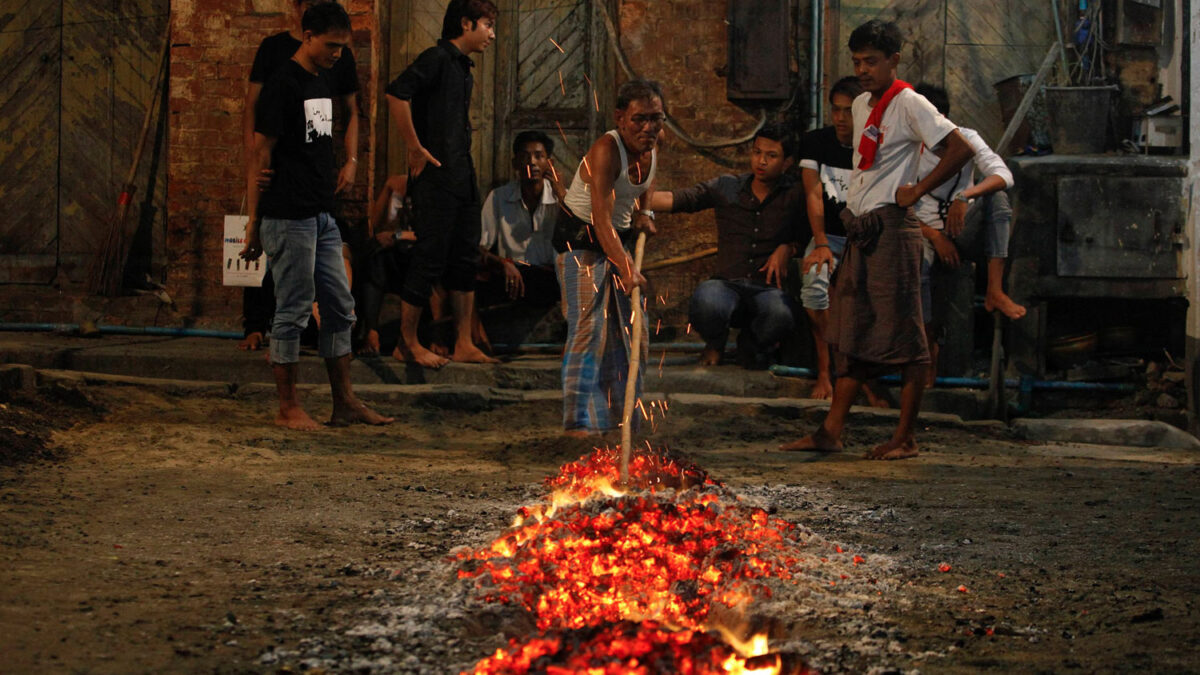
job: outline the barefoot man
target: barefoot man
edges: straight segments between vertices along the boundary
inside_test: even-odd
[[[480,197],[471,154],[470,100],[473,84],[471,54],[481,54],[495,38],[496,5],[490,0],[451,0],[444,15],[441,41],[424,51],[387,88],[387,101],[391,115],[407,148],[409,191],[413,206],[413,228],[416,239],[401,298],[401,334],[393,356],[402,361],[412,360],[425,367],[439,368],[449,361],[420,344],[417,335],[422,310],[439,281],[449,293],[455,322],[456,340],[451,359],[458,362],[496,363],[473,343],[471,332],[475,307],[475,277],[479,261],[480,221]]]
[[[738,339],[739,351],[747,351],[751,363],[768,363],[783,339],[794,333],[796,309],[790,296],[782,290],[789,264],[807,233],[804,211],[804,194],[799,184],[788,172],[794,162],[798,143],[783,125],[765,125],[755,134],[749,154],[750,171],[739,175],[723,175],[685,189],[655,191],[653,207],[656,211],[692,213],[713,208],[717,229],[718,253],[714,276],[698,285],[689,302],[689,321],[705,341],[699,365],[710,366],[720,363],[731,327],[741,328]]]
[[[803,271],[800,298],[808,317],[816,355],[817,377],[809,398],[824,400],[832,398],[833,391],[830,348],[826,340],[831,279],[844,254],[846,243],[846,232],[840,216],[845,207],[853,164],[853,128],[852,103],[864,91],[856,76],[847,76],[834,83],[830,88],[829,99],[832,125],[805,133],[801,143],[801,177],[806,197],[806,208],[813,236],[805,250],[801,267]],[[862,389],[872,407],[888,407],[888,402],[874,392],[875,383],[867,382]]]
[[[986,256],[986,289],[984,305],[987,312],[999,312],[1012,321],[1026,315],[1026,308],[1012,300],[1004,291],[1003,282],[1011,230],[1011,208],[1006,190],[1013,186],[1013,176],[1001,157],[991,149],[976,131],[960,126],[959,130],[975,151],[974,159],[949,180],[922,197],[914,208],[925,238],[922,298],[932,359],[926,386],[932,386],[936,379],[939,348],[937,338],[945,327],[944,314],[946,309],[942,291],[952,278],[945,268],[958,268],[962,260],[980,260]],[[928,83],[920,83],[914,88],[942,113],[949,118],[950,102],[947,90]],[[930,153],[922,153],[920,176],[935,167],[939,159]],[[929,273],[936,257],[942,267]],[[975,183],[976,173],[981,179]]]
[[[843,218],[849,243],[832,292],[828,339],[835,346],[838,375],[830,411],[819,429],[809,436],[780,447],[785,450],[839,451],[846,416],[864,381],[899,369],[902,379],[900,420],[891,438],[866,454],[870,459],[899,459],[916,456],[915,428],[929,357],[922,318],[920,288],[922,233],[911,207],[925,194],[959,170],[973,155],[970,145],[949,121],[896,75],[904,35],[894,23],[873,20],[855,29],[848,40],[855,71],[865,92],[853,101],[854,141],[853,169]],[[942,159],[928,175],[916,182],[922,143]]]
[[[635,267],[628,249],[639,230],[654,234],[653,213],[646,207],[651,203],[656,165],[656,143],[666,120],[662,92],[655,81],[635,80],[624,83],[618,90],[615,115],[616,128],[599,137],[582,160],[564,199],[566,212],[560,215],[555,230],[556,266],[568,328],[562,367],[564,395],[564,429],[568,436],[584,436],[617,430],[622,416],[630,355],[632,308],[628,294],[647,281]],[[640,372],[636,394],[640,396]]]
[[[385,424],[393,421],[370,410],[355,397],[350,383],[351,331],[354,321],[354,302],[342,262],[342,239],[332,215],[337,178],[332,131],[333,91],[328,73],[351,40],[350,19],[341,5],[330,2],[309,7],[302,18],[302,43],[291,59],[275,71],[263,88],[255,114],[255,141],[251,161],[247,162],[248,213],[247,242],[240,256],[251,261],[266,252],[275,278],[275,310],[269,351],[281,407],[275,424],[299,430],[314,430],[320,427],[299,405],[297,386],[300,335],[310,317],[314,295],[325,317],[320,327],[319,352],[325,360],[333,397],[332,424],[364,423]],[[267,168],[276,172],[268,188],[260,196],[258,179]]]

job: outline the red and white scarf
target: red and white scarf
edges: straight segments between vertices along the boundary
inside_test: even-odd
[[[897,78],[881,97],[869,114],[866,124],[859,142],[858,152],[861,158],[857,168],[865,171],[873,166],[878,148],[883,142],[883,135],[880,126],[883,116],[892,99],[900,92],[905,89],[913,89],[912,85]]]

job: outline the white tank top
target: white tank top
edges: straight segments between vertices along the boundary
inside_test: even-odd
[[[619,150],[620,172],[614,183],[615,198],[612,213],[612,223],[615,229],[623,231],[630,229],[636,199],[642,194],[653,179],[656,171],[656,150],[651,151],[651,167],[641,183],[635,185],[628,176],[628,155],[617,130],[611,130],[606,133],[613,137]],[[581,177],[584,166],[582,160],[564,199],[568,209],[578,218],[590,224],[592,220],[591,211],[592,205],[590,193],[591,186]]]

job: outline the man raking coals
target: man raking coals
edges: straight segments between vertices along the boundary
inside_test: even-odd
[[[954,125],[896,75],[904,35],[894,23],[873,20],[855,29],[849,40],[855,71],[865,92],[853,101],[854,163],[843,220],[850,243],[833,287],[828,341],[836,347],[837,380],[829,413],[818,431],[780,449],[828,451],[840,450],[845,418],[864,381],[898,369],[902,377],[900,422],[889,440],[872,448],[868,459],[899,459],[917,456],[914,428],[930,358],[922,321],[920,290],[922,234],[911,207],[925,194],[951,177],[972,157],[973,150]],[[936,167],[916,183],[922,143],[941,158]]]
[[[654,234],[652,212],[642,207],[650,203],[656,166],[656,145],[665,120],[662,92],[653,81],[635,80],[624,83],[618,91],[615,115],[616,128],[597,139],[581,162],[564,200],[566,213],[560,217],[555,231],[556,265],[568,328],[562,368],[564,395],[564,429],[568,435],[584,436],[616,430],[624,405],[632,338],[632,307],[628,294],[646,283],[627,248],[639,230]],[[641,390],[639,374],[632,389],[635,401]]]

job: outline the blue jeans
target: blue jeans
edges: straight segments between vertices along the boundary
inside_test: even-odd
[[[780,289],[744,280],[733,281],[711,278],[699,284],[692,296],[689,305],[689,321],[705,341],[708,348],[723,352],[731,326],[748,329],[754,338],[756,346],[760,352],[773,346],[795,331],[795,310],[793,300]]]
[[[831,276],[842,258],[846,244],[846,237],[835,235],[826,235],[829,247],[833,257],[832,263],[828,265],[814,266],[810,269],[804,271],[800,296],[803,307],[813,310],[824,310],[829,308],[829,289]],[[811,240],[803,253],[806,258],[815,248],[815,240]]]
[[[287,364],[299,362],[300,335],[307,325],[312,312],[312,303],[315,296],[321,312],[321,323],[318,343],[319,355],[325,358],[338,358],[351,352],[351,330],[355,320],[354,302],[346,275],[342,255],[342,239],[334,219],[326,212],[314,217],[300,220],[262,218],[261,239],[274,278],[276,307],[271,332],[270,356],[273,364]]]

